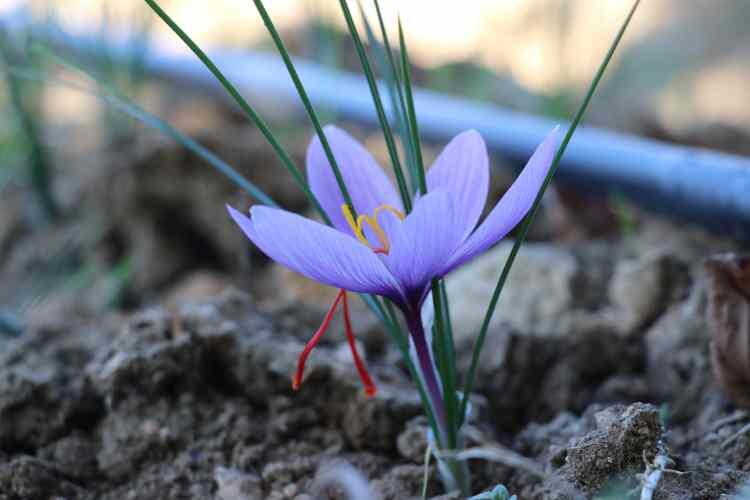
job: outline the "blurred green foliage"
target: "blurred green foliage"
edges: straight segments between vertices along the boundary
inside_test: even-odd
[[[26,164],[28,181],[44,214],[50,221],[60,217],[60,210],[52,190],[52,162],[44,142],[43,133],[42,87],[34,84],[25,84],[8,69],[19,64],[36,68],[41,64],[32,54],[30,49],[34,39],[27,32],[13,35],[0,32],[0,61],[2,65],[6,99],[3,104],[9,111],[8,134],[1,138],[12,157],[20,157],[21,162]],[[7,183],[14,171],[6,171],[4,176]]]

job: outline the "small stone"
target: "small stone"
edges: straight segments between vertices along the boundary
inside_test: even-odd
[[[490,326],[491,330],[503,324],[525,333],[547,336],[559,336],[567,333],[560,328],[560,320],[574,305],[573,291],[576,280],[580,274],[578,261],[572,253],[558,246],[538,243],[528,243],[518,255],[513,270],[513,276],[508,281],[503,291],[503,299],[499,302]],[[481,325],[489,299],[495,287],[501,269],[514,243],[506,241],[455,272],[446,280],[454,328],[454,334],[457,342],[472,339]]]
[[[219,500],[259,500],[264,498],[260,477],[254,474],[244,473],[236,469],[232,469],[223,467],[216,467],[213,475],[218,487],[216,495]]]
[[[97,454],[97,447],[93,442],[81,436],[75,434],[63,438],[53,443],[40,451],[39,456],[44,459],[54,463],[56,468],[65,475],[80,482],[94,478],[98,473]]]
[[[297,494],[298,490],[299,489],[297,485],[293,483],[291,483],[284,487],[282,491],[284,495],[288,498],[293,498]]]
[[[267,464],[266,464],[262,471],[262,476],[265,481],[279,483],[287,483],[292,480],[293,476],[290,465],[284,462],[272,462]]]
[[[393,451],[396,447],[397,438],[403,427],[403,422],[421,413],[420,407],[412,402],[414,394],[406,395],[400,390],[390,390],[385,387],[373,397],[365,399],[363,396],[350,402],[343,419],[343,429],[347,438],[355,448],[388,451]]]
[[[312,459],[308,457],[295,457],[286,461],[276,461],[270,462],[264,466],[261,475],[266,484],[270,484],[274,490],[282,488],[294,480],[305,475],[312,473],[316,467],[317,463]]]
[[[421,497],[421,493],[424,476],[424,466],[416,465],[400,465],[392,468],[389,473],[382,478],[372,482],[372,489],[375,493],[377,498],[387,500],[415,499]],[[430,481],[428,484],[428,494],[433,495],[437,494],[439,491],[437,475],[434,469],[430,473]]]
[[[410,460],[415,463],[420,464],[424,463],[425,454],[428,446],[427,435],[427,423],[423,417],[417,417],[408,423],[405,430],[397,437],[397,448],[401,456]]]
[[[241,443],[237,443],[233,449],[232,458],[232,463],[241,469],[247,469],[261,461],[266,448],[265,444],[248,445]]]
[[[687,292],[690,282],[688,268],[683,262],[670,255],[663,253],[651,253],[639,258],[622,260],[616,265],[609,287],[608,294],[613,310],[613,314],[618,318],[613,323],[621,334],[627,335],[640,330],[643,326],[654,320],[667,306],[670,301],[683,297]]]
[[[73,498],[80,498],[84,492],[81,488],[65,479],[50,463],[28,456],[21,456],[8,463],[0,464],[0,492],[8,492],[12,498],[18,498],[26,500],[47,500],[52,497],[59,496]]]
[[[289,438],[300,433],[300,432],[317,424],[320,420],[318,413],[314,408],[295,408],[287,410],[273,417],[270,423],[270,431],[275,438],[280,439]]]
[[[694,289],[688,299],[672,307],[649,328],[645,335],[647,362],[646,371],[650,394],[658,400],[668,402],[671,421],[686,421],[697,415],[703,407],[695,402],[700,400],[706,389],[713,383],[711,371],[709,348],[710,342],[710,330],[704,313],[706,298],[704,284],[700,283]]]

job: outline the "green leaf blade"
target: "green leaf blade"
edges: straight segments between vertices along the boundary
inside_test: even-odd
[[[541,187],[529,212],[522,222],[520,232],[505,263],[493,293],[473,350],[471,362],[464,387],[460,411],[461,423],[465,420],[468,403],[484,341],[499,298],[517,254],[528,233],[529,227],[538,211],[541,200],[573,135],[585,112],[604,73],[640,3],[640,0],[635,0],[627,16],[616,35],[596,73],[555,155],[547,175]]]

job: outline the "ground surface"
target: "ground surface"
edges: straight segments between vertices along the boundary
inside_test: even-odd
[[[92,499],[271,499],[347,498],[343,491],[325,480],[348,463],[364,475],[375,498],[402,499],[419,497],[424,469],[425,425],[416,395],[394,348],[361,305],[355,308],[355,328],[378,386],[377,397],[366,399],[337,326],[311,358],[302,391],[292,392],[290,382],[298,353],[319,322],[332,293],[266,263],[248,248],[223,212],[223,202],[249,203],[214,173],[161,142],[148,139],[84,194],[76,184],[65,191],[68,208],[79,214],[43,231],[36,229],[19,198],[6,197],[0,247],[4,304],[23,304],[26,296],[45,297],[28,306],[28,321],[20,336],[0,341],[0,500]],[[642,490],[643,473],[653,479],[656,461],[666,465],[652,498],[690,500],[723,498],[749,478],[750,435],[736,433],[749,421],[715,380],[723,379],[737,403],[748,392],[747,361],[738,334],[747,302],[741,283],[749,283],[746,261],[730,256],[705,262],[719,252],[743,252],[737,244],[643,214],[627,224],[600,205],[561,191],[549,199],[530,243],[522,250],[493,322],[476,389],[475,415],[467,430],[467,447],[494,446],[495,460],[471,460],[476,491],[502,483],[522,499],[628,498],[626,493]],[[461,371],[466,369],[477,326],[509,245],[503,244],[448,280]],[[85,254],[99,270],[128,258],[127,284],[120,286],[109,273],[70,284],[52,298],[39,292],[56,279],[49,255],[68,263]],[[235,165],[250,152],[259,165],[265,160],[247,129],[228,127],[214,148]],[[305,203],[282,180],[262,169],[247,171],[288,207],[303,208]],[[721,367],[712,374],[711,338],[723,332],[722,349],[713,353]],[[432,465],[428,493],[438,495],[442,489]],[[111,313],[113,299],[131,310]]]

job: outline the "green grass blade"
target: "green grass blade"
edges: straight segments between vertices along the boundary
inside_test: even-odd
[[[547,175],[527,216],[523,220],[519,234],[504,265],[491,299],[473,350],[472,359],[465,383],[460,412],[461,423],[465,418],[466,411],[484,341],[493,315],[502,290],[519,249],[527,235],[529,227],[539,208],[540,202],[553,176],[569,142],[582,118],[597,87],[641,0],[636,0],[619,30],[604,59],[598,69],[579,108],[560,145]]]
[[[401,120],[400,132],[404,146],[407,150],[407,158],[413,182],[414,190],[416,191],[419,177],[418,170],[417,150],[420,146],[418,142],[415,144],[409,131],[408,118],[408,112],[405,100],[399,67],[394,59],[393,50],[388,37],[380,7],[379,0],[374,0],[377,15],[383,41],[390,71],[393,81],[391,93],[393,91],[393,87],[395,87],[398,99],[398,106],[400,110]]]
[[[457,444],[457,412],[456,385],[455,374],[451,374],[450,363],[448,357],[452,346],[447,345],[448,340],[447,327],[444,314],[444,303],[441,295],[439,279],[432,279],[432,295],[435,315],[434,320],[435,324],[433,341],[436,360],[443,388],[443,398],[445,409],[447,434],[445,446],[449,449],[455,449]]]
[[[417,178],[416,161],[410,135],[407,127],[406,108],[397,67],[394,60],[392,51],[381,13],[378,0],[374,0],[383,44],[378,40],[364,13],[361,3],[359,4],[362,17],[368,37],[368,43],[375,49],[379,64],[384,68],[385,79],[392,108],[397,132],[403,145],[406,156],[406,163],[412,192],[417,192]]]
[[[344,199],[356,218],[356,209],[353,203],[334,155],[327,139],[321,126],[320,121],[313,107],[286,48],[262,1],[263,0],[253,0],[255,5],[281,56],[303,104],[307,113],[320,140]]]
[[[321,217],[330,225],[330,219],[321,206],[309,187],[302,173],[296,166],[289,155],[273,134],[262,118],[242,96],[236,88],[232,85],[218,68],[204,52],[159,5],[156,0],[144,0],[151,8],[190,49],[209,70],[261,132],[269,143],[283,165],[287,169]]]
[[[416,162],[419,188],[421,193],[426,194],[427,190],[426,183],[424,164],[421,151],[421,144],[412,91],[409,59],[402,25],[400,19],[398,24],[402,74],[404,79],[403,84],[407,109],[407,119],[411,136],[411,141],[413,145]]]
[[[155,129],[174,140],[209,164],[262,204],[278,207],[277,203],[267,194],[250,181],[246,179],[227,163],[199,143],[177,130],[168,123],[139,107],[135,104],[120,97],[110,95],[101,97],[114,108]]]
[[[345,0],[339,0],[340,5],[350,32],[368,84],[380,123],[399,189],[405,208],[407,212],[411,211],[411,195],[406,184],[393,135],[383,107],[382,102],[373,72],[355,25],[350,11]]]
[[[457,440],[458,432],[460,427],[459,408],[459,401],[457,389],[458,384],[455,357],[455,348],[453,331],[445,280],[441,279],[438,283],[439,289],[439,296],[441,303],[444,333],[443,334],[443,341],[445,354],[446,374],[449,380],[449,395],[445,397],[447,407],[449,407],[447,413],[453,416],[452,423]],[[457,442],[452,445],[455,450]]]

